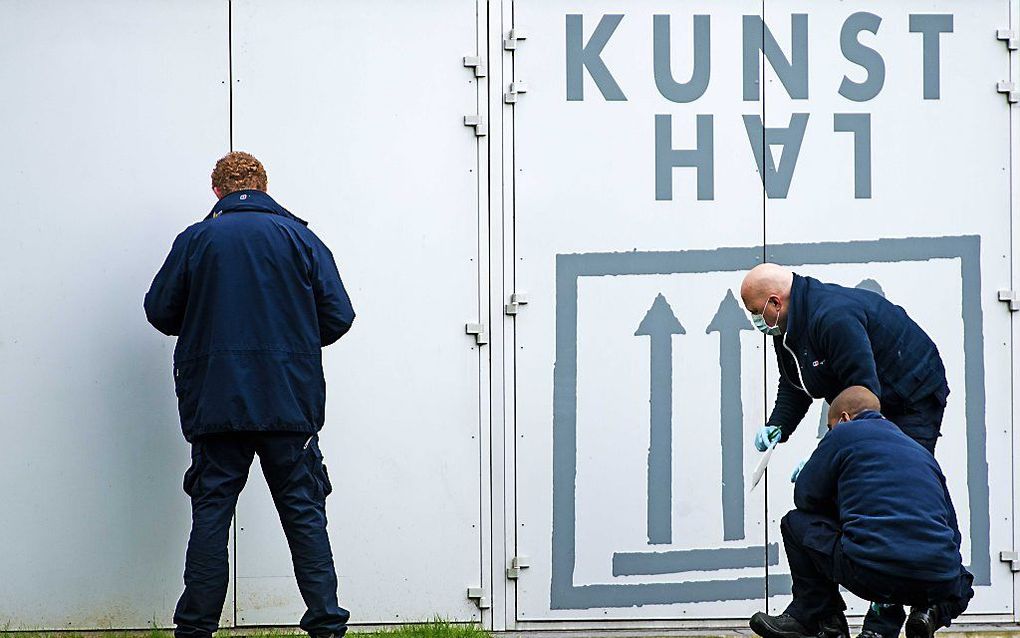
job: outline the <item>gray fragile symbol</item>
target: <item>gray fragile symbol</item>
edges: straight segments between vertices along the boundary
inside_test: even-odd
[[[720,337],[720,398],[722,469],[722,493],[724,540],[739,540],[745,537],[744,525],[743,454],[743,412],[741,388],[741,355],[740,332],[754,329],[736,300],[732,290],[728,290],[715,316],[706,329],[706,333],[718,332]]]
[[[966,448],[971,553],[969,567],[979,587],[991,583],[990,511],[985,413],[985,379],[980,236],[963,236],[898,238],[861,241],[805,243],[720,248],[697,250],[569,254],[556,255],[556,357],[553,376],[552,525],[550,609],[589,609],[755,599],[791,592],[790,576],[774,569],[779,553],[770,546],[738,547],[723,545],[701,549],[613,554],[613,573],[618,576],[727,570],[739,565],[760,571],[751,575],[688,578],[669,582],[575,582],[578,532],[577,521],[578,354],[578,282],[587,278],[710,273],[746,271],[764,259],[789,266],[840,264],[866,264],[955,260],[959,265],[963,335]]]
[[[648,461],[647,524],[649,544],[668,544],[672,542],[672,406],[673,380],[672,335],[687,333],[660,292],[634,335],[650,337],[650,441]],[[722,467],[722,494],[724,541],[744,539],[743,418],[741,388],[741,354],[740,331],[754,330],[731,290],[728,290],[716,314],[706,329],[706,334],[717,332],[720,336],[720,400]]]
[[[648,501],[647,520],[648,540],[650,544],[667,544],[672,542],[672,411],[673,369],[672,335],[687,333],[676,317],[664,296],[659,293],[636,331],[634,336],[650,336],[650,438],[648,465]]]

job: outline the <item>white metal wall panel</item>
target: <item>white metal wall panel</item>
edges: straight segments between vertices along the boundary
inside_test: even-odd
[[[951,393],[936,454],[946,474],[964,535],[963,551],[979,586],[968,614],[1013,614],[1012,574],[998,559],[999,551],[1012,549],[1010,316],[1006,306],[997,301],[997,291],[1010,283],[1010,116],[1007,100],[995,90],[996,82],[1009,76],[1008,49],[995,38],[995,30],[1009,24],[1009,3],[1005,0],[964,0],[818,3],[805,0],[781,0],[767,3],[765,22],[788,58],[797,48],[795,31],[806,28],[809,63],[806,99],[800,92],[802,75],[790,73],[786,86],[771,65],[765,64],[765,126],[778,129],[795,126],[788,145],[771,144],[779,175],[766,203],[766,236],[769,259],[793,265],[797,272],[850,286],[877,286],[894,302],[904,307],[934,339],[945,361]],[[815,447],[823,404],[819,400],[788,444],[780,447],[773,460],[768,493],[769,539],[780,539],[779,518],[793,506],[789,471]],[[878,83],[878,65],[871,61],[872,77],[841,54],[856,38],[884,60],[884,82]],[[785,552],[779,565],[770,569],[771,593],[789,592]],[[774,399],[778,373],[772,353],[767,364],[769,408]],[[769,598],[772,611],[782,610],[790,599],[786,594]],[[856,135],[834,129],[859,126],[870,117],[870,135],[864,128]],[[787,194],[781,192],[782,173],[795,165]],[[796,118],[807,120],[798,156]],[[950,28],[951,32],[922,34],[922,29]],[[852,611],[863,613],[865,603],[856,600]]]
[[[0,2],[0,122],[0,209],[4,213],[0,240],[0,431],[0,478],[3,521],[0,530],[0,624],[11,629],[134,628],[168,624],[179,592],[190,517],[180,480],[190,460],[177,417],[171,370],[173,339],[161,337],[145,321],[141,300],[177,232],[205,215],[213,200],[207,183],[213,160],[228,149],[227,3],[198,1],[135,3],[111,0],[84,3],[49,1]]]
[[[1020,188],[1016,187],[1020,165],[1020,144],[1016,144],[1016,135],[1020,128],[1020,109],[1013,107],[1010,111],[1010,145],[1011,221],[1016,211],[1020,211]],[[1020,450],[1020,429],[1012,426],[1011,464],[1013,468],[1012,503],[1013,529],[1012,550],[1017,551],[1016,521],[1020,511],[1020,501],[1017,497],[1020,492],[1020,474],[1016,470],[1016,450]],[[1011,337],[1012,385],[1016,388],[1020,369],[1017,365],[1017,354],[1015,346],[1020,336],[1020,323],[1014,319],[1011,323]],[[1013,622],[1020,622],[1020,572],[1013,574]],[[1015,82],[1020,77],[1020,51],[1012,51],[1010,55],[1009,78]],[[1015,30],[1020,22],[1020,2],[1013,0],[1010,4],[1010,27]],[[1019,281],[1018,270],[1020,265],[1011,253],[1011,288]],[[1011,247],[1016,246],[1020,238],[1020,225],[1011,223]],[[1011,425],[1016,423],[1020,402],[1011,401]]]
[[[783,53],[791,55],[793,14],[808,14],[808,97],[792,100],[769,62],[762,62],[766,100],[744,99],[743,19],[763,14],[761,0],[719,2],[506,0],[497,4],[524,34],[503,78],[490,63],[493,92],[518,80],[505,177],[513,231],[512,280],[531,300],[514,319],[511,452],[515,485],[512,542],[530,564],[511,588],[519,628],[590,621],[649,627],[668,621],[742,619],[761,607],[782,610],[789,578],[777,521],[792,505],[789,471],[816,443],[820,403],[776,455],[769,483],[748,496],[746,483],[759,456],[748,443],[773,403],[775,358],[728,298],[748,267],[768,256],[824,280],[877,286],[919,320],[943,350],[953,391],[938,452],[964,526],[964,553],[979,578],[972,618],[1001,619],[1017,614],[1014,581],[997,553],[1014,548],[1013,454],[1010,316],[994,295],[1011,284],[1009,109],[994,83],[1018,74],[994,31],[1016,21],[1016,0],[770,1],[764,18]],[[0,419],[4,525],[0,530],[0,621],[15,629],[105,629],[168,625],[179,590],[190,512],[179,482],[188,464],[169,373],[173,342],[145,324],[140,300],[175,234],[207,213],[209,169],[230,140],[266,160],[272,193],[303,218],[334,249],[360,317],[350,337],[325,352],[330,414],[322,443],[336,488],[328,506],[343,602],[360,622],[482,618],[464,590],[487,583],[488,396],[483,385],[489,359],[462,330],[487,304],[479,145],[461,118],[479,108],[478,81],[460,58],[477,53],[479,14],[474,0],[369,2],[233,0],[234,122],[229,120],[227,2],[0,1],[0,122],[0,205],[6,221],[0,240]],[[238,509],[237,560],[223,622],[247,625],[295,623],[303,609],[280,526],[256,464]],[[797,156],[786,197],[765,198],[744,116],[761,116],[766,127],[788,127],[795,112],[808,114],[800,153],[772,146],[779,173]],[[859,103],[838,94],[844,75],[859,85],[868,75],[842,53],[847,18],[863,11],[882,20],[856,40],[881,54],[885,72],[880,93]],[[671,153],[697,146],[698,115],[713,137],[711,193],[700,193],[695,168],[675,167],[656,185],[656,115],[667,142],[659,161],[703,159]],[[939,35],[939,98],[925,99],[925,35],[911,31],[910,14],[952,15],[953,30]],[[696,25],[709,15],[711,68],[705,94],[691,96]],[[837,116],[870,114],[871,196],[865,195],[851,127],[864,120]],[[567,70],[568,30],[578,31],[583,65]],[[657,22],[672,68],[655,72]],[[856,16],[850,35],[875,18]]]
[[[339,574],[341,604],[352,610],[354,622],[403,622],[439,616],[453,620],[479,620],[479,609],[465,597],[467,588],[481,586],[481,491],[484,484],[480,436],[480,356],[473,338],[465,334],[465,323],[479,320],[479,203],[477,141],[462,117],[476,112],[476,79],[461,59],[476,52],[476,8],[474,0],[435,3],[351,1],[287,3],[262,0],[237,0],[233,3],[234,145],[266,160],[271,193],[309,224],[334,252],[358,314],[352,332],[324,353],[328,390],[327,421],[320,440],[336,490],[328,501],[331,540]],[[263,479],[256,468],[238,506],[237,620],[240,625],[296,624],[304,607],[295,583],[286,542]]]
[[[518,621],[646,620],[745,617],[765,604],[765,561],[777,558],[778,547],[765,548],[763,500],[745,497],[755,458],[742,447],[763,419],[762,341],[736,303],[742,271],[761,261],[763,236],[762,188],[741,120],[742,112],[760,113],[760,105],[741,102],[740,51],[734,44],[744,13],[758,14],[759,2],[557,2],[518,0],[514,5],[514,26],[528,36],[514,52],[514,81],[527,84],[514,107],[515,284],[531,301],[516,317],[517,551],[531,560],[516,585]],[[711,54],[711,78],[702,97],[686,102],[672,101],[657,89],[653,48],[655,23],[659,21],[661,60],[671,50],[675,82],[686,83],[692,76],[692,32],[710,13],[711,41],[698,46]],[[695,168],[670,169],[656,188],[656,125],[665,151],[698,147],[698,117],[702,122],[702,191]],[[583,45],[588,45],[585,69],[576,66]],[[670,20],[671,40],[661,36],[665,19]]]

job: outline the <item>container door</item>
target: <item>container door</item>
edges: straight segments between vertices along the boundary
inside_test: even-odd
[[[516,288],[529,294],[529,304],[516,317],[516,442],[517,552],[531,561],[516,583],[517,621],[577,621],[745,618],[765,604],[766,564],[778,561],[779,547],[765,544],[763,492],[748,494],[756,456],[746,446],[763,417],[763,343],[737,301],[742,273],[763,259],[763,192],[741,115],[761,115],[761,104],[743,102],[739,39],[744,14],[760,15],[760,2],[584,2],[520,0],[514,3],[514,27],[527,35],[514,51],[513,166]]]
[[[0,565],[0,623],[6,631],[133,629],[170,626],[174,603],[184,587],[181,578],[191,512],[180,481],[191,459],[178,420],[171,363],[175,339],[158,334],[145,320],[141,301],[177,234],[206,215],[214,202],[207,183],[214,160],[229,147],[228,8],[227,1],[139,2],[112,0],[85,3],[45,0],[0,3],[0,187],[0,431],[0,483],[3,487]]]
[[[488,465],[480,443],[480,350],[464,324],[480,321],[478,144],[472,128],[464,126],[463,116],[477,112],[477,82],[462,58],[477,51],[475,0],[422,4],[363,1],[294,3],[263,0],[233,1],[233,148],[251,151],[267,164],[270,194],[308,222],[334,253],[358,315],[351,333],[323,352],[329,399],[321,443],[335,490],[328,500],[329,530],[340,581],[340,601],[359,623],[418,621],[436,616],[469,622],[480,619],[479,609],[465,594],[482,583],[481,496]],[[295,625],[304,610],[278,517],[256,464],[237,510],[237,612],[239,625]]]
[[[1012,575],[998,552],[1012,548],[1010,312],[996,295],[1010,283],[1010,110],[1006,97],[996,92],[996,82],[1009,76],[1008,48],[994,36],[1010,22],[1009,1],[983,0],[816,3],[805,0],[768,1],[764,41],[774,40],[783,54],[766,52],[764,93],[766,140],[773,166],[767,170],[766,238],[768,258],[825,281],[876,290],[905,309],[934,340],[944,360],[951,390],[936,453],[947,477],[963,535],[963,558],[975,575],[976,595],[967,613],[1000,615],[1013,613]],[[770,467],[768,498],[769,539],[780,539],[779,519],[793,506],[789,470],[812,451],[824,429],[819,400],[789,442],[778,449]],[[786,553],[771,571],[770,609],[778,613],[790,601]],[[768,354],[768,410],[773,404],[778,375],[773,353]],[[867,604],[848,596],[852,611],[862,615]]]

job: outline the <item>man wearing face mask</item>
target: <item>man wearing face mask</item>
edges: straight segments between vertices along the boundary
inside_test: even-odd
[[[794,495],[795,509],[782,518],[781,530],[791,572],[793,601],[779,617],[757,612],[750,621],[751,628],[763,638],[799,638],[847,635],[846,606],[839,591],[840,585],[862,598],[883,603],[890,627],[887,636],[897,636],[906,619],[906,638],[928,638],[964,612],[973,596],[973,576],[963,567],[960,549],[961,540],[956,515],[944,477],[935,458],[879,413],[879,400],[869,389],[855,385],[839,394],[832,403],[828,416],[829,433],[822,439],[797,480]],[[902,608],[904,604],[912,606],[909,619]]]
[[[844,389],[854,385],[866,387],[880,399],[884,414],[913,439],[934,455],[949,391],[944,366],[937,348],[927,334],[900,308],[874,292],[824,283],[773,264],[760,264],[746,275],[741,288],[742,301],[760,332],[773,336],[780,374],[778,394],[771,416],[755,437],[756,449],[764,451],[775,442],[785,442],[798,426],[815,398],[823,398],[830,402]]]
[[[903,310],[875,292],[829,284],[796,274],[781,266],[766,263],[753,268],[744,278],[740,295],[758,330],[773,337],[780,374],[776,403],[766,424],[756,433],[754,444],[762,453],[777,442],[785,442],[798,426],[815,398],[825,398],[831,405],[837,395],[850,386],[863,386],[880,399],[884,415],[933,456],[949,392],[942,360],[933,341]],[[860,638],[895,638],[903,621],[895,611],[876,603],[867,613]]]

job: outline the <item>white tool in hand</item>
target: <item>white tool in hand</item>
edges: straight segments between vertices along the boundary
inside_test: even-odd
[[[754,490],[761,480],[764,475],[773,453],[779,442],[778,439],[776,441],[772,442],[769,448],[763,455],[752,476],[752,482],[749,490],[749,493]]]

